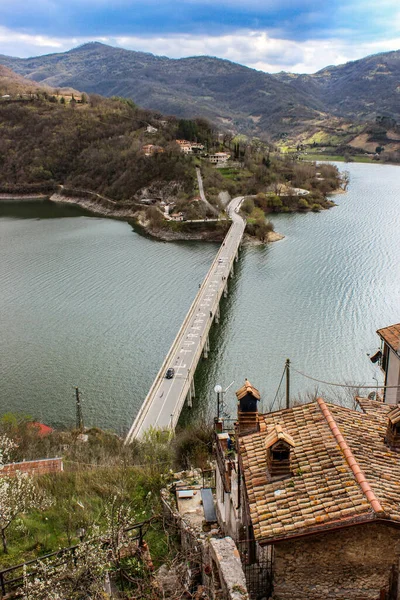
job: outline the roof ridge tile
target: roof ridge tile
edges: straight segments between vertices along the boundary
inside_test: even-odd
[[[356,480],[375,513],[383,513],[384,511],[379,501],[370,486],[363,472],[357,462],[351,450],[339,429],[328,407],[322,398],[317,398],[317,402],[321,411],[327,422],[345,458],[348,465],[352,471]]]

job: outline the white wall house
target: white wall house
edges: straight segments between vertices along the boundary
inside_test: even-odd
[[[231,155],[225,152],[217,152],[217,153],[209,155],[208,159],[210,163],[217,164],[224,164],[229,160],[230,156]]]
[[[385,376],[384,386],[400,386],[400,323],[378,330],[377,332],[383,342],[381,362],[381,366]],[[384,402],[390,404],[400,404],[400,387],[385,389],[384,396]]]

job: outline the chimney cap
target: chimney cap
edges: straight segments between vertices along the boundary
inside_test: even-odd
[[[294,448],[295,444],[293,437],[283,429],[281,425],[278,424],[273,426],[273,427],[268,433],[265,439],[265,446],[267,449],[269,448],[279,441],[284,441],[289,445]]]
[[[253,386],[252,385],[246,377],[244,385],[238,390],[236,392],[237,399],[240,400],[248,394],[252,395],[253,396],[258,400],[260,400],[260,392]]]

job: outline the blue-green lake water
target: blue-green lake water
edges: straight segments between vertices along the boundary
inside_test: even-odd
[[[217,250],[216,244],[158,242],[139,235],[127,223],[89,216],[77,208],[36,201],[26,202],[0,202],[0,373],[1,377],[0,412],[19,411],[54,425],[74,424],[74,384],[83,390],[85,423],[123,432],[128,429]],[[366,356],[378,348],[376,329],[400,321],[400,167],[371,164],[338,165],[350,171],[351,181],[347,194],[334,196],[338,206],[326,212],[274,216],[275,229],[287,237],[266,247],[244,247],[227,299],[222,306],[222,320],[212,331],[212,351],[207,361],[203,361],[196,377],[198,397],[193,416],[206,407],[212,415],[215,402],[213,388],[217,382],[225,387],[235,382],[226,395],[227,411],[234,414],[234,392],[247,376],[261,392],[265,410],[274,399],[287,356],[295,368],[321,380],[373,384],[382,377]],[[292,371],[291,388],[293,398],[313,392],[317,384]],[[338,389],[319,384],[319,393],[338,400],[348,397]],[[280,393],[274,407],[284,400]]]

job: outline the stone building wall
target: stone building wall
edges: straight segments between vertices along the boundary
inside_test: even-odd
[[[370,523],[351,527],[333,532],[282,542],[275,545],[274,582],[274,599],[279,600],[320,600],[324,598],[331,600],[378,600],[382,590],[388,591],[392,565],[398,564],[400,552],[400,530],[380,523]]]
[[[188,590],[193,583],[191,579],[196,570],[200,570],[202,588],[210,600],[249,600],[249,596],[247,591],[245,575],[243,571],[238,550],[233,540],[229,537],[222,537],[213,538],[211,534],[200,533],[192,528],[179,513],[172,503],[167,490],[161,490],[161,498],[164,516],[169,523],[179,530],[182,550],[186,557],[186,567],[188,571],[186,578]]]

